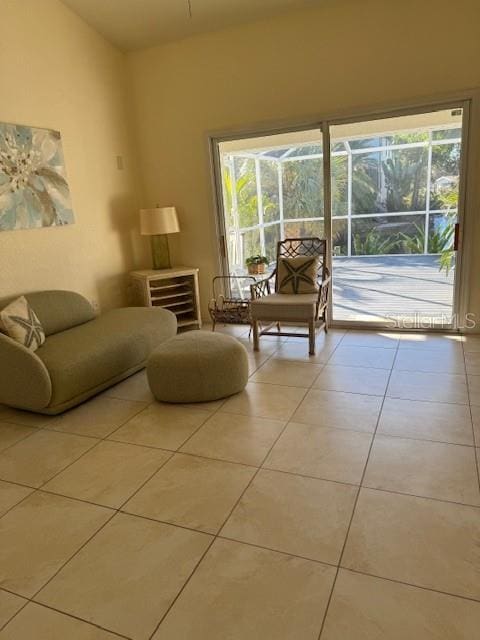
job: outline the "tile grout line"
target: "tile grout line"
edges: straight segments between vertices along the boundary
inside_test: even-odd
[[[221,539],[225,539],[220,534],[224,527],[248,490],[261,470],[263,464],[289,424],[293,415],[298,407],[307,395],[308,389],[305,389],[303,396],[298,402],[290,417],[275,439],[263,458],[261,464],[256,469],[250,480],[223,521],[217,532],[213,537],[211,542],[189,576],[164,614],[153,631],[148,640],[152,640],[163,622],[171,611],[193,577],[196,573],[198,568],[212,547],[216,540]]]
[[[114,509],[109,518],[72,554],[59,568],[31,597],[25,598],[25,596],[19,594],[15,594],[26,599],[26,603],[3,625],[0,627],[0,631],[4,629],[31,601],[44,607],[43,603],[36,602],[34,599],[58,574],[117,514],[127,501],[134,496],[129,496],[118,509]],[[0,516],[0,520],[14,508],[36,493],[48,493],[42,490],[42,487],[79,460],[85,455],[91,451],[102,442],[107,440],[108,435],[96,441],[97,442],[80,456],[62,469],[53,476],[43,483],[40,487],[34,488],[32,492],[30,493]],[[119,428],[135,417],[147,407],[143,406],[141,409],[119,425]],[[149,481],[172,456],[169,456],[160,466],[145,482]],[[90,624],[90,622],[64,612],[60,612],[63,614]],[[103,505],[97,505],[101,508],[106,509],[112,509]],[[79,501],[78,499],[72,498],[65,496],[60,496],[69,499]],[[48,495],[61,495],[59,494],[49,493]],[[127,638],[127,636],[120,635],[119,637]],[[151,403],[146,406],[150,406]]]
[[[144,487],[161,469],[173,456],[173,452],[170,456],[165,459],[162,463],[137,489],[134,493],[126,498],[119,507],[114,509],[100,505],[103,508],[109,508],[114,511],[109,518],[72,554],[62,565],[28,600],[38,605],[46,607],[59,612],[63,614],[79,620],[88,624],[92,624],[105,631],[111,632],[120,637],[130,640],[130,638],[117,632],[110,630],[90,621],[53,607],[35,599],[40,593],[92,540],[120,513],[123,513],[122,509],[130,499]]]
[[[152,448],[160,450],[165,451],[171,454],[156,471],[154,471],[150,477],[130,496],[125,500],[119,508],[115,510],[115,512],[109,520],[105,522],[103,526],[90,537],[84,545],[78,549],[76,553],[63,564],[59,571],[61,571],[65,566],[92,538],[96,536],[103,527],[106,526],[117,513],[129,513],[123,511],[123,507],[136,493],[142,489],[145,484],[151,480],[160,470],[163,466],[165,464],[172,459],[172,458],[176,453],[180,453],[183,455],[190,455],[190,454],[179,452],[178,449],[175,451],[167,450],[159,448],[153,447]],[[291,422],[291,417],[277,437],[275,441],[270,448],[262,462],[262,466],[257,468],[257,470],[253,476],[250,482],[244,490],[237,502],[234,506],[221,527],[218,532],[220,532],[224,525],[231,515],[231,514],[238,504],[246,491],[249,487],[252,482],[257,475],[259,471],[263,468],[267,469],[267,467],[263,467],[263,465],[270,452],[273,448],[278,440],[281,436],[290,422]],[[39,603],[33,600],[33,599],[50,581],[50,579],[46,584],[42,586],[40,590],[32,597],[32,599],[27,599],[23,607],[3,625],[2,629],[30,602],[34,601],[37,605],[44,606],[47,608],[53,609],[54,611],[58,611],[52,607],[48,605],[44,605],[43,603]],[[195,567],[192,573],[189,577],[187,581],[188,582],[194,574],[199,565],[203,558],[211,547],[216,538],[225,539],[229,539],[217,533],[205,552]],[[412,584],[410,586],[440,593],[446,593],[446,595],[449,595],[463,599],[472,600],[476,602],[474,599],[457,595],[459,594],[451,594],[444,592],[439,592],[433,589],[431,589],[417,585]],[[372,435],[372,441],[370,447],[369,455],[373,445],[381,414],[383,408],[383,404],[386,398],[386,392],[385,392],[383,400],[377,421],[377,425],[373,434]],[[342,551],[342,555],[345,548],[346,542],[348,538],[348,535],[353,518],[361,487],[360,485],[357,492],[357,496],[351,518],[345,541],[344,547]],[[221,410],[222,405],[219,407],[207,417],[203,423],[198,427],[194,433],[189,436],[181,446],[186,442],[197,432],[210,417],[216,413]],[[66,613],[62,611],[57,610],[62,614],[79,620],[91,625],[96,626],[102,630],[104,628],[89,621],[85,621],[81,618],[77,618],[76,616]],[[332,596],[334,587],[335,586],[336,576],[333,584],[329,600],[324,616],[324,621],[325,621],[327,614],[328,609],[328,605]],[[118,427],[115,431],[117,430],[136,415],[148,407],[151,404],[147,404],[147,407],[144,407],[137,412],[134,416],[132,416]],[[47,493],[46,491],[41,488],[45,485],[41,485],[41,487],[35,488],[29,487],[25,487],[33,490],[29,495],[36,491]],[[397,582],[400,584],[404,584],[409,585],[409,583],[405,583],[401,581],[398,581],[382,577],[384,576],[372,576],[381,579],[389,580],[393,582]],[[358,571],[352,569],[344,568],[345,570],[354,572],[355,573],[359,573],[365,575],[374,575],[372,574],[365,573]],[[284,553],[291,556],[302,558],[302,556],[295,556],[295,554],[291,554],[284,552],[272,549],[272,551],[279,553]],[[81,458],[79,458],[68,465],[57,473],[60,473],[68,468],[72,464],[76,464],[74,463]],[[108,435],[103,438],[98,440],[100,441],[95,444],[100,444],[101,441],[108,441],[109,436]],[[319,562],[321,564],[329,564],[324,562],[308,558],[304,559],[315,562]],[[94,445],[83,454],[79,457],[83,457],[97,445]],[[363,480],[368,462],[368,457],[367,459],[362,477],[361,483]],[[297,408],[305,398],[308,389],[307,389],[302,399],[298,402]],[[160,626],[160,624],[163,620],[166,615],[173,605],[173,602],[167,611],[165,615],[160,622],[158,626]],[[120,637],[127,638],[127,636],[124,636],[115,632],[110,632]],[[345,334],[340,340],[338,344],[336,345],[335,350],[339,345],[343,339],[347,334]],[[18,503],[9,509],[4,513],[6,513],[19,504],[23,501],[23,500]],[[270,358],[274,356],[275,351],[274,353],[270,354],[265,362],[267,362]],[[26,486],[15,482],[11,483],[11,481],[4,481],[13,484],[19,484],[19,486]],[[434,498],[430,498],[423,496],[418,496],[426,499],[430,499],[437,500]],[[11,592],[5,589],[3,590],[18,596],[15,592]],[[340,566],[341,557],[337,569],[337,576]],[[172,526],[181,526],[179,525],[175,525],[171,523],[164,523]],[[240,541],[236,541],[242,544],[251,544],[249,543]],[[52,478],[45,482],[49,482],[54,477],[59,474],[55,474]],[[110,508],[103,505],[97,505],[104,508]],[[391,369],[389,379],[393,370],[393,364]],[[326,481],[337,482],[337,481],[325,479]],[[386,490],[381,490],[392,493],[396,493],[398,492],[393,492]],[[72,498],[65,496],[66,497],[74,500],[78,500],[80,499]],[[136,514],[131,514],[139,517],[144,517]],[[254,467],[254,465],[243,465],[245,466]],[[264,547],[258,545],[259,548],[264,548],[269,549]],[[322,633],[323,627],[322,623],[322,628],[319,633]],[[28,435],[35,435],[35,430],[33,433]],[[187,585],[185,583],[181,591],[183,591],[183,588]],[[190,529],[193,531],[198,532],[198,530]],[[300,474],[292,474],[290,475],[302,475]],[[180,594],[180,592],[175,599],[176,600]],[[37,429],[42,430],[41,426]],[[124,443],[127,444],[136,444],[134,443]],[[458,404],[456,403],[447,403],[450,404]],[[401,494],[404,495],[412,495],[410,494]],[[263,366],[264,362],[259,366]],[[20,596],[18,597],[24,598],[24,596]],[[452,444],[459,444],[457,443],[449,443]],[[146,446],[144,445],[136,445],[139,446]],[[342,484],[349,484],[347,483],[339,483]],[[22,426],[28,426],[26,425],[19,425]],[[62,495],[60,494],[53,494],[56,495]],[[398,345],[397,347],[397,353],[398,351]],[[463,446],[469,446],[468,444]],[[477,467],[477,473],[478,471],[478,465]],[[284,473],[290,473],[289,471]],[[162,522],[161,520],[156,522]],[[95,503],[89,503],[92,504],[97,504]],[[466,505],[469,506],[474,506],[472,505]],[[256,545],[250,545],[253,546],[258,546]],[[154,631],[155,633],[158,628]],[[253,373],[249,375],[253,375],[254,371]],[[311,388],[314,383],[312,383]],[[118,442],[117,440],[113,442]],[[320,479],[319,477],[315,479]],[[461,502],[457,504],[462,504]],[[52,578],[56,576],[52,576],[51,580]],[[105,629],[107,631],[111,631],[106,629]],[[157,520],[151,519],[155,521]]]
[[[381,404],[369,449],[365,462],[362,475],[360,481],[346,533],[343,545],[338,559],[338,563],[325,609],[320,629],[318,635],[318,640],[321,640],[333,595],[338,576],[341,566],[342,559],[346,548],[353,521],[363,483],[373,446],[375,441],[375,437],[380,421],[392,374],[395,362],[399,349],[400,341],[398,341],[389,376],[384,396]]]
[[[467,372],[466,375],[467,385],[466,383],[469,412],[471,423],[474,450],[475,464],[477,472],[477,478],[479,490],[480,490],[480,460],[479,451],[477,447],[476,438],[476,432],[474,424],[470,394],[469,374]],[[462,342],[462,350],[464,361],[465,370],[467,371],[467,367],[465,355],[465,342]]]

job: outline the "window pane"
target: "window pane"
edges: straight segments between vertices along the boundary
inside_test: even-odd
[[[265,240],[265,247],[266,255],[270,263],[274,263],[276,259],[277,243],[280,239],[280,224],[276,224],[264,228]]]
[[[323,171],[321,159],[310,159],[312,160],[286,161],[282,164],[283,169],[282,175],[284,206],[284,218],[323,217]]]
[[[222,179],[223,199],[225,214],[225,218],[228,229],[234,226],[233,212],[232,205],[232,182],[231,175],[230,166],[224,163],[222,158]]]
[[[434,214],[429,216],[429,230],[428,249],[429,253],[437,254],[449,250],[453,249],[454,235],[454,227],[456,220],[456,214]]]
[[[263,214],[264,222],[271,222],[279,219],[279,184],[277,164],[275,161],[263,159],[259,161],[260,169],[260,176],[262,195]]]
[[[331,156],[331,171],[332,177],[331,186],[332,192],[331,196],[332,200],[332,216],[343,216],[348,214],[348,157],[343,155],[341,156]]]
[[[428,152],[426,147],[377,152],[355,155],[353,159],[352,207],[354,214],[413,211],[424,210],[426,206],[426,193]]]
[[[440,144],[432,147],[432,161],[431,184],[430,209],[449,209],[456,208],[458,204],[459,175],[460,171],[460,144]]]
[[[348,224],[346,219],[339,220],[332,220],[332,240],[333,256],[343,256],[348,254]]]
[[[333,154],[334,153],[337,152],[346,152],[346,148],[344,142],[336,142],[332,141],[332,145],[331,145]]]
[[[381,146],[383,140],[379,137],[375,137],[373,138],[362,138],[350,140],[348,142],[351,149],[362,149],[372,147],[376,147]]]
[[[242,260],[242,266],[245,266],[245,259],[251,256],[258,255],[261,253],[260,235],[259,229],[254,230],[248,231],[241,234],[242,246],[243,251]]]
[[[457,139],[461,138],[462,131],[460,127],[455,127],[455,128],[439,130],[432,132],[432,140],[442,140],[453,139],[457,138]]]
[[[425,214],[416,216],[382,217],[368,218],[352,220],[352,255],[376,255],[414,253],[423,253],[425,238]]]
[[[285,237],[288,238],[311,237],[317,237],[324,238],[324,228],[323,221],[319,220],[317,221],[298,221],[285,223]]]
[[[258,224],[258,204],[256,183],[255,160],[246,158],[235,157],[234,162],[236,185],[237,202],[240,228],[250,227]]]
[[[305,145],[295,148],[287,157],[309,156],[307,155],[322,154],[322,147],[321,142],[317,144],[313,143],[310,145]]]
[[[422,132],[414,131],[406,132],[402,132],[391,135],[384,138],[382,143],[386,145],[396,145],[413,143],[424,142],[428,142],[429,138],[428,131],[420,131]]]

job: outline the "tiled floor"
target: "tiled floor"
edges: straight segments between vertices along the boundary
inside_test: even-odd
[[[253,354],[245,327],[224,327],[247,347],[252,375],[245,391],[225,401],[194,405],[171,406],[154,402],[142,372],[57,419],[0,408],[0,640],[115,640],[402,640],[477,640],[480,636],[480,500],[478,459],[480,455],[480,337],[331,331],[319,337],[316,357],[308,357],[306,339],[262,339],[260,354]]]

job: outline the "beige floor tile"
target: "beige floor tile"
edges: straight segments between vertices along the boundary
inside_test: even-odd
[[[3,407],[0,416],[0,420],[7,422],[30,427],[43,427],[53,420],[53,416],[44,415],[26,411],[24,411],[8,407]]]
[[[18,596],[2,590],[0,590],[0,628],[4,625],[26,604],[26,600]],[[4,633],[0,633],[0,638],[7,637]],[[31,636],[25,635],[23,638],[33,637]]]
[[[341,366],[337,365],[326,365],[314,383],[312,388],[363,394],[384,396],[390,374],[389,370],[370,368]]]
[[[249,371],[249,376],[252,376],[262,365],[262,364],[268,360],[270,356],[265,355],[264,357],[255,357],[255,355],[250,355],[250,353],[248,357]]]
[[[36,600],[110,630],[138,640],[147,640],[204,553],[212,539],[208,535],[124,514],[118,514],[86,545],[38,595]]]
[[[262,341],[261,348],[258,352],[253,350],[253,340],[246,337],[244,338],[238,338],[238,340],[247,350],[248,355],[254,355],[260,358],[267,359],[275,352],[278,347],[277,342],[267,341]]]
[[[328,340],[319,343],[317,342],[315,355],[309,355],[308,350],[308,339],[295,339],[278,346],[274,354],[275,359],[289,360],[321,364],[327,363],[329,359],[339,344],[339,340]]]
[[[127,512],[211,533],[217,533],[255,472],[255,468],[226,462],[195,457],[190,455],[176,454],[127,504],[123,509]]]
[[[222,407],[225,402],[225,399],[219,399],[221,400],[209,401],[205,402],[187,403],[181,404],[177,406],[206,411],[212,414]],[[164,406],[173,406],[169,403],[163,403],[156,401],[156,404],[160,404]]]
[[[254,382],[277,384],[281,384],[294,387],[302,387],[306,388],[310,387],[322,369],[322,365],[306,363],[285,361],[272,357],[263,365],[256,372],[251,379]]]
[[[142,370],[119,383],[104,392],[105,396],[121,399],[140,402],[150,402],[154,401],[154,397],[150,390],[147,379],[146,370]]]
[[[387,391],[387,396],[391,397],[404,399],[463,404],[468,404],[468,399],[465,375],[438,373],[418,373],[410,371],[401,371],[393,370]]]
[[[420,350],[403,348],[397,354],[394,365],[394,370],[404,371],[423,372],[442,373],[461,374],[465,374],[465,365],[462,350],[446,351],[439,349],[433,349],[429,350],[425,349]]]
[[[471,405],[470,409],[471,411],[472,420],[474,433],[475,444],[480,447],[480,406]]]
[[[378,428],[378,433],[411,438],[447,442],[460,444],[473,445],[470,412],[468,405],[458,405],[443,403],[427,402],[386,398],[383,405]]]
[[[58,496],[35,492],[6,514],[0,521],[0,587],[31,598],[55,573],[111,516],[111,510]]]
[[[220,533],[221,536],[316,560],[334,564],[338,563],[347,532],[354,505],[357,489],[348,485],[309,478],[268,470],[260,470],[247,490]]]
[[[217,540],[154,636],[152,640],[171,640],[193,638],[197,640],[225,640],[227,632],[229,640],[316,640],[319,632],[334,576],[335,569],[318,563],[240,544],[223,540]]]
[[[480,582],[478,578],[478,542],[480,534],[479,508],[367,489],[362,489],[355,511],[341,566],[363,572],[457,595],[480,599]]]
[[[61,415],[57,416],[48,424],[48,428],[60,431],[101,438],[106,437],[141,410],[146,404],[133,401],[110,398],[104,395],[100,395],[77,407]]]
[[[249,330],[250,329],[249,325],[241,324],[224,324],[218,323],[215,327],[215,332],[233,336],[236,337],[241,337],[248,336]],[[212,331],[212,324],[203,324],[202,330],[208,331]]]
[[[391,369],[394,361],[396,351],[394,349],[386,348],[351,346],[343,346],[343,340],[329,360],[329,364],[348,366],[355,366],[368,368]]]
[[[28,488],[6,482],[0,481],[0,516],[17,504],[27,496],[32,493],[33,490]]]
[[[465,352],[464,356],[465,360],[466,370],[468,374],[475,375],[480,375],[480,351],[478,352]]]
[[[480,406],[480,375],[468,375],[469,400],[471,405]]]
[[[153,403],[109,436],[113,440],[173,450],[178,449],[198,428],[212,413],[189,406],[172,405],[159,403]]]
[[[367,458],[372,438],[370,434],[339,429],[334,429],[292,422],[287,427],[273,448],[263,466],[267,468],[279,470],[347,483],[359,484],[361,479]]]
[[[114,508],[118,508],[154,473],[167,461],[171,454],[160,450],[117,442],[105,441],[100,443],[93,449],[45,485],[45,490],[71,497],[77,498]]]
[[[404,640],[408,638],[415,640],[473,640],[477,637],[480,626],[480,603],[446,595],[365,575],[357,574],[341,569],[337,578],[325,624],[321,640]]]
[[[180,449],[186,453],[256,466],[260,465],[284,427],[286,423],[281,421],[229,413],[221,411],[213,415],[189,441]]]
[[[398,334],[399,340],[399,350],[405,349],[428,350],[435,349],[447,352],[461,352],[464,339],[464,336],[456,335],[443,335],[423,333],[412,333],[408,332],[403,334]]]
[[[371,451],[363,485],[369,487],[452,501],[472,505],[480,505],[480,496],[474,448],[453,444],[448,444],[391,437],[377,434]]]
[[[467,334],[462,338],[464,338],[463,343],[463,348],[465,353],[469,352],[470,353],[480,353],[480,334]]]
[[[0,640],[118,640],[118,636],[87,623],[42,606],[31,602],[10,623],[0,634]]]
[[[32,427],[28,427],[11,423],[4,422],[0,422],[0,451],[1,451],[22,440],[32,434],[37,432],[39,430]]]
[[[305,395],[305,389],[286,386],[249,382],[244,391],[228,399],[222,407],[222,411],[240,414],[280,420],[288,420],[291,416]]]
[[[16,482],[34,487],[39,487],[95,445],[98,441],[94,439],[75,435],[42,430],[0,453],[0,478],[7,481]]]
[[[374,432],[380,410],[382,401],[381,397],[331,391],[312,389],[307,394],[304,400],[292,417],[292,421],[336,428],[352,429],[357,431]]]
[[[359,346],[396,349],[398,345],[399,341],[396,333],[367,331],[349,331],[342,340],[342,346]]]

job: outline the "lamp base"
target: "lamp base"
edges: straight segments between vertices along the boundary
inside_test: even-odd
[[[168,237],[166,233],[162,235],[151,235],[151,244],[153,267],[154,270],[167,269],[171,268],[170,256],[168,242]]]

